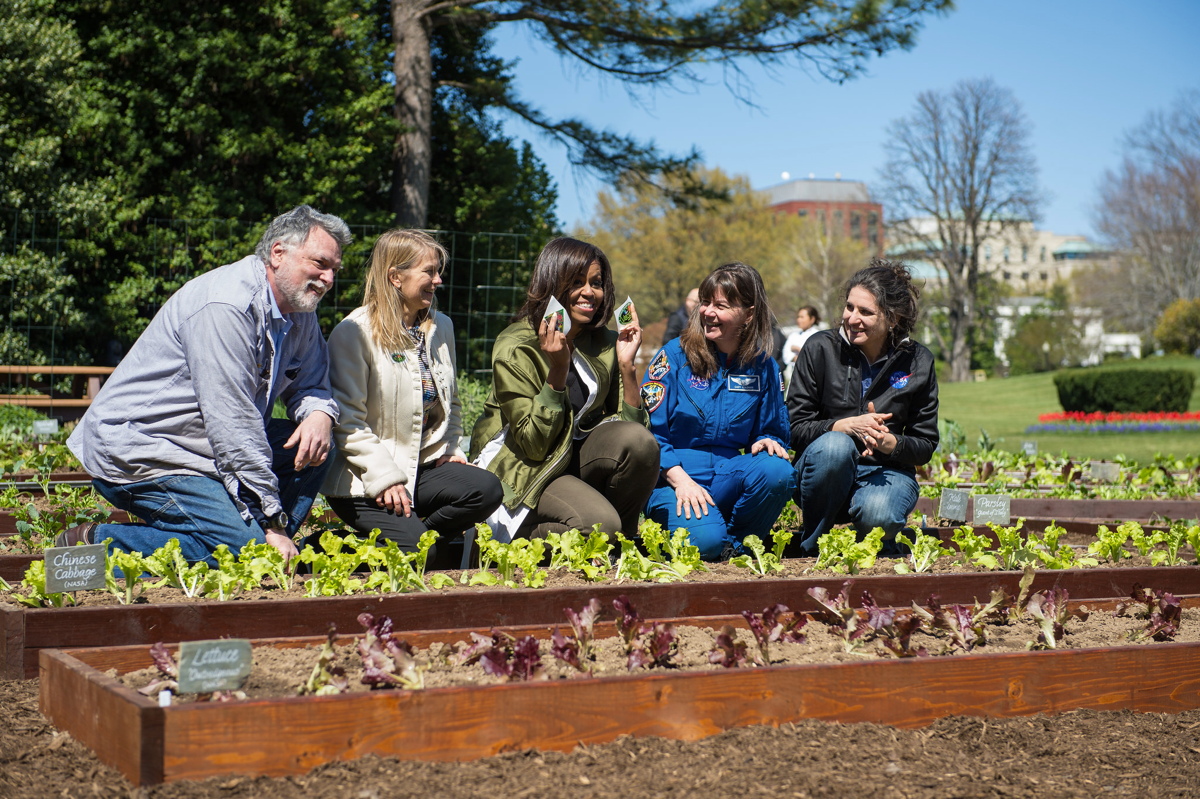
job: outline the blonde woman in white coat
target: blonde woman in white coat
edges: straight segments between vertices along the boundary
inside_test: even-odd
[[[463,531],[490,516],[504,497],[499,480],[488,471],[468,464],[461,448],[460,402],[457,393],[453,326],[449,318],[436,310],[435,292],[440,283],[447,252],[431,237],[419,231],[397,229],[384,233],[375,244],[366,278],[363,304],[336,326],[329,338],[330,382],[341,413],[333,434],[337,450],[322,489],[335,513],[362,535],[380,528],[381,538],[394,540],[403,551],[414,551],[421,535],[430,528],[437,531],[443,544],[430,560],[435,567],[452,565],[445,542],[462,536]]]

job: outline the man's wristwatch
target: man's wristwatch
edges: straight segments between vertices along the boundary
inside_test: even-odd
[[[274,515],[267,518],[267,528],[271,529],[286,530],[289,519],[288,515],[282,510]]]

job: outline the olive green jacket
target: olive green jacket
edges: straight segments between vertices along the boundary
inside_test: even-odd
[[[545,486],[565,472],[571,457],[575,413],[564,391],[556,391],[546,382],[550,366],[540,347],[537,333],[527,321],[518,321],[504,330],[496,340],[492,353],[493,385],[483,412],[472,430],[470,460],[480,462],[480,453],[485,453],[483,464],[501,480],[505,493],[504,505],[512,510],[520,506],[535,508]],[[596,395],[579,424],[580,432],[590,432],[604,420],[613,417],[649,426],[649,418],[644,409],[626,405],[616,357],[616,333],[605,328],[582,331],[575,341],[576,363],[596,379]]]

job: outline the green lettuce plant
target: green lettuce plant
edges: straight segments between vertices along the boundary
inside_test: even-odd
[[[895,571],[900,574],[929,572],[941,557],[953,554],[951,550],[943,545],[939,537],[925,534],[915,529],[913,540],[909,539],[903,531],[897,533],[896,541],[908,547],[909,553],[906,559],[898,562],[894,565]]]
[[[549,570],[563,570],[579,574],[589,581],[599,580],[611,569],[610,554],[613,548],[608,535],[600,530],[598,522],[586,537],[577,528],[561,533],[549,533],[545,539],[550,555]]]
[[[860,570],[873,566],[882,547],[884,532],[882,528],[877,527],[867,534],[863,541],[858,541],[856,532],[851,528],[835,528],[818,538],[818,557],[815,568],[828,568],[838,573],[857,574]]]

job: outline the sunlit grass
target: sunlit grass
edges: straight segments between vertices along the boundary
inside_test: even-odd
[[[1051,372],[972,383],[942,383],[940,387],[940,418],[954,421],[963,427],[969,449],[977,449],[981,431],[985,431],[1000,449],[1019,451],[1024,441],[1035,440],[1040,451],[1057,453],[1065,451],[1073,457],[1092,459],[1111,458],[1121,455],[1140,461],[1149,461],[1158,453],[1186,456],[1200,452],[1200,432],[1109,433],[1099,434],[1025,434],[1026,427],[1037,423],[1038,414],[1061,411]],[[1200,358],[1171,357],[1128,362],[1128,366],[1138,368],[1185,368],[1195,372],[1200,384]],[[1200,410],[1200,392],[1193,391],[1188,410]]]

